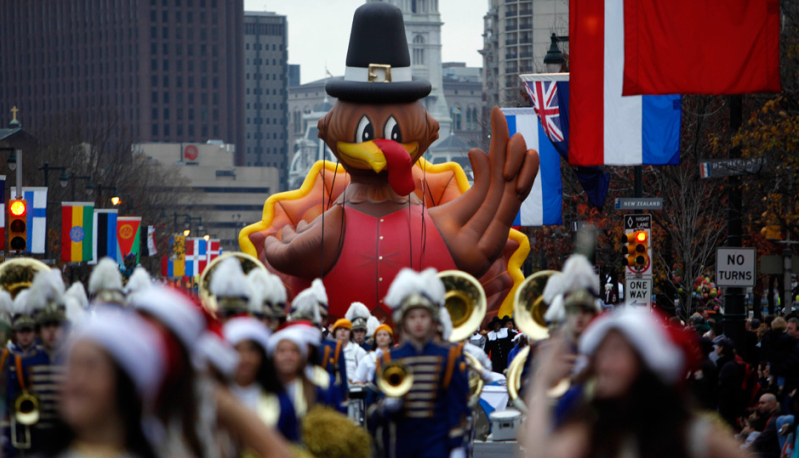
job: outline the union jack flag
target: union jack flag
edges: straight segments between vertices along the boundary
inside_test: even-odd
[[[533,107],[541,122],[542,128],[551,141],[555,143],[564,141],[564,135],[562,130],[559,103],[559,98],[557,88],[558,84],[554,81],[524,81],[524,87],[533,104]]]

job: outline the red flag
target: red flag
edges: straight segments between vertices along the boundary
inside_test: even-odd
[[[757,92],[781,92],[779,59],[780,11],[778,0],[624,0],[624,78],[623,95],[660,94],[737,94]]]

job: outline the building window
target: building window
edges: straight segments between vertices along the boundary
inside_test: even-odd
[[[170,135],[170,128],[169,124],[164,124],[163,129],[163,135],[166,137]]]
[[[158,136],[158,124],[152,124],[152,136]]]
[[[153,88],[157,88],[158,86],[158,79],[157,75],[152,75],[151,78],[151,85]]]
[[[169,108],[164,108],[163,119],[165,120],[169,120]],[[165,135],[167,135],[166,132],[166,128],[165,131]]]
[[[413,65],[425,65],[424,45],[425,41],[423,35],[416,35],[413,40]]]
[[[151,113],[151,120],[155,121],[156,120],[158,119],[158,109],[156,108],[152,108]]]
[[[169,92],[164,92],[163,95],[163,100],[164,104],[168,104],[169,102]]]
[[[154,91],[153,91],[151,95],[151,103],[156,104],[158,101],[158,93]]]

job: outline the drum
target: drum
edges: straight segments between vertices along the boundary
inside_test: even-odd
[[[491,433],[487,439],[491,441],[516,441],[519,427],[520,429],[522,417],[521,412],[515,409],[508,409],[506,410],[492,412],[489,417],[491,421]]]

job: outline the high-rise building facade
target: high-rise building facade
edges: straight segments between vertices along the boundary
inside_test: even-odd
[[[524,100],[520,94],[521,84],[518,75],[525,73],[540,73],[545,71],[543,60],[549,47],[551,33],[561,36],[568,35],[568,0],[490,0],[489,10],[484,17],[484,46],[481,52],[484,60],[484,85],[487,105],[514,106]],[[562,52],[567,53],[569,43],[565,42],[560,45]]]
[[[245,127],[246,137],[245,144],[245,165],[274,167],[279,170],[281,190],[286,190],[288,175],[288,124],[287,105],[289,72],[287,42],[287,26],[286,17],[274,13],[256,12],[246,12],[244,17]]]
[[[17,105],[25,127],[33,131],[44,128],[48,121],[60,116],[81,116],[88,112],[104,111],[118,117],[119,122],[137,142],[203,142],[214,138],[236,145],[236,163],[244,164],[244,129],[243,0],[38,0],[38,1],[0,1],[0,107]]]

